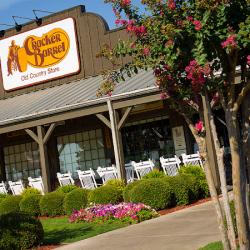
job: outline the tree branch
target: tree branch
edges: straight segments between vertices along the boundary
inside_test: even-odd
[[[238,111],[246,95],[247,95],[250,90],[250,82],[248,82],[246,86],[243,87],[239,95],[238,96],[237,100],[235,102],[233,107],[233,111],[236,112]]]

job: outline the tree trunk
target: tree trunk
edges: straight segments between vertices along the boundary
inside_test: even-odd
[[[217,191],[213,177],[212,171],[209,164],[207,154],[206,143],[205,138],[203,138],[197,135],[196,131],[192,123],[188,118],[185,113],[179,111],[180,113],[184,118],[188,125],[190,130],[194,137],[199,147],[200,154],[204,160],[204,163],[203,163],[207,181],[211,197],[214,204],[217,216],[217,221],[218,223],[224,250],[230,250],[230,243],[229,245],[227,230],[224,221],[223,214],[223,210],[220,203]]]
[[[233,187],[236,214],[236,217],[240,250],[249,250],[249,225],[247,217],[247,212],[245,196],[246,194],[246,176],[245,169],[241,161],[241,146],[239,143],[240,139],[239,132],[239,127],[237,119],[237,113],[230,110],[230,108],[226,108],[226,120],[228,131],[232,162]]]
[[[214,141],[217,159],[218,166],[221,185],[221,189],[222,195],[225,214],[226,220],[227,222],[228,236],[230,243],[231,248],[232,250],[236,250],[237,249],[235,232],[232,218],[230,210],[229,199],[227,188],[226,177],[225,173],[224,160],[224,149],[220,148],[220,144],[219,142],[217,133],[211,108],[207,95],[201,98],[203,98],[203,105],[206,105],[209,122],[206,127],[210,127],[210,128]]]

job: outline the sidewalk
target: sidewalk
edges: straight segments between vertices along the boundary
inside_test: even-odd
[[[203,204],[192,207],[182,210],[151,220],[138,224],[99,235],[94,237],[57,248],[59,250],[100,250],[98,249],[107,250],[196,250],[200,247],[205,245],[211,242],[220,240],[220,237],[217,224],[215,211],[212,202],[208,202]]]

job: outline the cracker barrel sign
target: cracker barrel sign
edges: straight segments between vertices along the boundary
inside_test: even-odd
[[[34,84],[43,82],[75,73],[79,71],[79,63],[76,38],[74,21],[71,17],[63,20],[44,26],[29,31],[6,39],[0,40],[0,54],[2,77],[5,90],[11,90],[28,86]]]

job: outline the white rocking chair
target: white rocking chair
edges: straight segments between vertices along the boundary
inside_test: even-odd
[[[74,185],[74,181],[72,177],[70,172],[64,174],[58,173],[57,172],[57,176],[60,186],[73,185]]]
[[[161,165],[165,174],[170,176],[174,176],[178,174],[178,170],[180,169],[180,162],[181,162],[179,158],[176,156],[172,158],[168,158],[160,157],[160,159]]]
[[[36,178],[28,177],[29,185],[31,187],[36,189],[40,191],[43,196],[44,194],[44,187],[41,175],[40,177]]]
[[[113,179],[117,179],[118,177],[117,170],[115,166],[110,166],[112,167],[98,167],[97,172],[102,179],[103,183],[103,184],[107,182],[108,180]]]
[[[127,183],[130,183],[134,181],[134,168],[132,164],[132,162],[125,164],[126,177]]]
[[[142,161],[137,163],[133,161],[131,163],[134,168],[138,179],[140,179],[144,176],[152,171],[153,171],[154,165],[154,163],[150,159],[147,161]]]
[[[8,193],[7,190],[5,183],[2,181],[0,184],[0,194],[7,194]]]
[[[98,186],[97,185],[95,178],[95,174],[94,171],[90,168],[90,169],[85,171],[77,170],[78,175],[81,183],[82,188],[90,189],[94,189]]]
[[[14,195],[21,195],[24,190],[24,186],[23,185],[22,180],[20,180],[15,182],[9,181],[9,185],[12,193]]]
[[[188,155],[184,154],[180,155],[182,156],[182,159],[184,166],[191,165],[198,165],[203,168],[203,164],[199,154],[199,152],[195,153],[197,154],[192,154]]]

